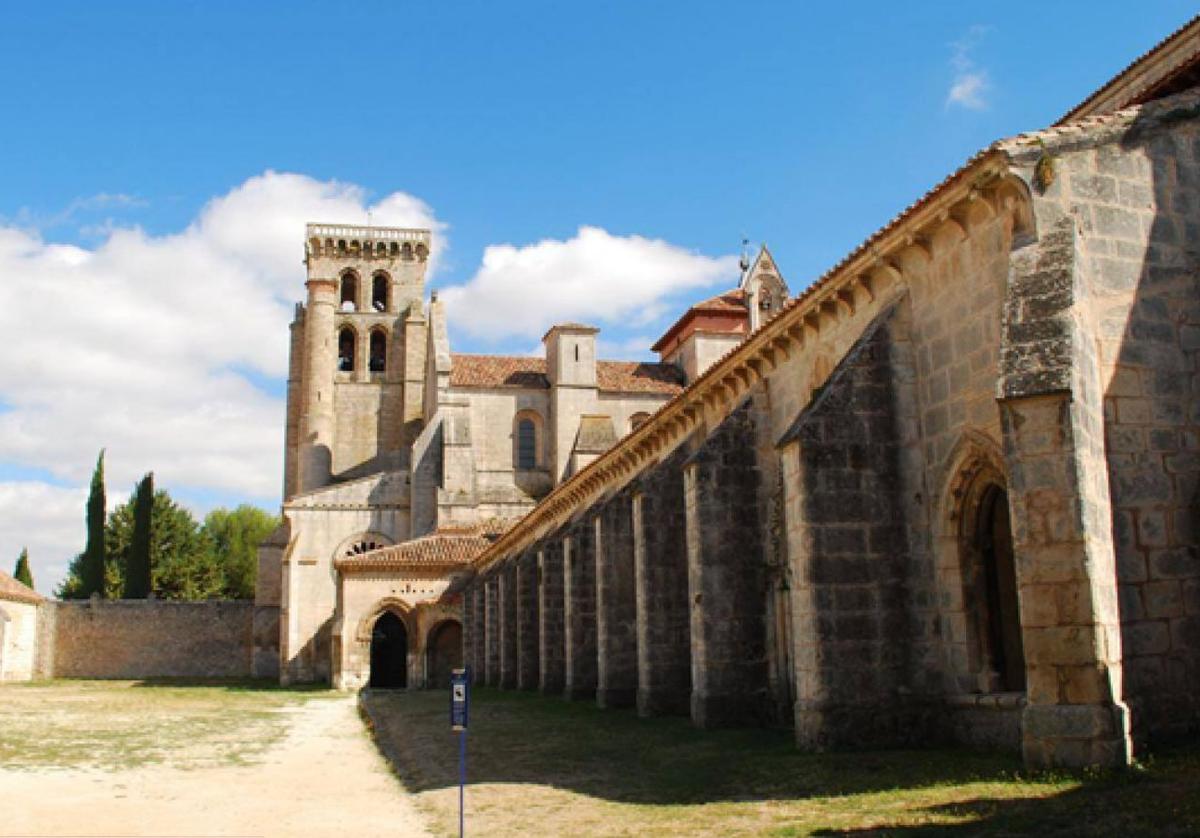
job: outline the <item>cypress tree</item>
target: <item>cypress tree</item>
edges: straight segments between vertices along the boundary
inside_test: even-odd
[[[149,595],[152,587],[151,574],[151,547],[152,513],[154,499],[153,472],[146,474],[135,489],[133,530],[126,567],[124,599],[143,599]]]
[[[103,468],[104,450],[101,449],[92,477],[86,512],[87,528],[87,541],[80,565],[81,596],[85,598],[95,594],[104,595],[105,579],[105,529],[106,505]]]
[[[21,582],[30,588],[34,588],[34,583],[28,559],[28,552],[27,548],[23,548],[16,563],[15,569],[13,575],[16,580]]]

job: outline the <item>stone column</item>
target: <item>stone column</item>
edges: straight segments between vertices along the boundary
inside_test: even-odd
[[[631,520],[633,536],[638,673],[637,706],[640,716],[689,713],[691,685],[691,654],[684,502],[682,475],[682,453],[678,453],[641,477],[640,492],[633,495]]]
[[[518,604],[516,559],[510,558],[505,560],[499,571],[500,625],[500,687],[507,689],[516,688],[518,680]]]
[[[565,681],[564,695],[569,699],[591,699],[595,697],[596,679],[595,557],[592,521],[583,520],[575,523],[563,541],[564,567]]]
[[[485,641],[484,683],[488,686],[499,686],[501,675],[500,652],[501,648],[500,627],[501,620],[500,611],[499,584],[497,576],[493,573],[484,580],[485,600]]]
[[[539,645],[538,654],[538,688],[543,694],[561,695],[565,687],[564,571],[561,538],[552,537],[541,544],[537,552],[540,582],[538,590]]]
[[[603,506],[595,521],[597,616],[597,702],[601,707],[616,706],[633,706],[636,702],[637,684],[637,629],[634,558],[631,503],[628,492],[619,494]]]
[[[476,614],[475,609],[474,588],[467,588],[462,595],[462,659],[464,667],[468,668],[469,673],[473,671],[473,653],[476,633],[478,629],[475,623]]]
[[[1127,764],[1131,755],[1128,711],[1122,699],[1122,649],[1102,431],[1068,395],[1006,400],[1001,407],[1010,477],[1009,501],[1012,514],[1023,649],[1026,663],[1027,703],[1023,717],[1023,750],[1026,763],[1033,767]]]
[[[469,656],[465,660],[470,668],[473,683],[483,684],[486,671],[486,621],[485,588],[484,581],[477,577],[473,582],[471,587],[464,596],[471,599],[473,603],[472,615],[475,628],[472,634],[472,642],[469,652]]]
[[[684,471],[689,596],[691,601],[692,675],[691,716],[697,727],[712,727],[769,718],[767,698],[766,623],[766,562],[763,545],[753,425],[750,409],[744,407],[729,416],[693,456]]]
[[[520,556],[516,565],[517,599],[517,687],[528,691],[537,689],[539,681],[539,625],[538,554],[532,550],[528,550]]]
[[[334,278],[311,278],[307,281],[308,301],[304,321],[304,368],[301,401],[299,470],[299,492],[305,492],[328,485],[332,471],[333,421],[333,393],[336,349],[335,316],[338,281]]]

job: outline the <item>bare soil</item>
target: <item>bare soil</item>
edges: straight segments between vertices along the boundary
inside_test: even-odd
[[[127,685],[98,686],[88,682],[56,682],[44,687],[5,686],[0,693],[0,836],[287,836],[291,838],[335,838],[339,836],[422,836],[428,833],[408,794],[373,746],[351,696],[246,691],[231,698],[217,690],[150,687],[136,690]],[[157,749],[139,740],[138,730],[158,730]],[[90,729],[88,738],[61,734],[63,725],[69,730]],[[21,741],[11,738],[15,728],[21,728]]]

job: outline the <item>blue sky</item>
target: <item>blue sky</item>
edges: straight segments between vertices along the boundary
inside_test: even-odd
[[[7,285],[12,345],[36,347],[39,333],[60,329],[58,342],[39,354],[5,353],[0,369],[0,475],[0,568],[28,542],[43,591],[60,572],[83,533],[78,499],[97,448],[108,444],[114,496],[147,469],[200,512],[218,503],[278,503],[283,331],[290,303],[303,295],[299,228],[284,259],[246,242],[290,207],[352,213],[372,204],[382,222],[432,223],[445,243],[430,285],[463,288],[452,334],[456,350],[529,352],[537,346],[534,322],[510,331],[480,319],[489,280],[550,299],[564,271],[601,286],[609,273],[642,282],[634,261],[652,273],[642,298],[618,282],[609,296],[633,295],[625,308],[599,296],[592,311],[610,350],[630,353],[657,335],[684,303],[718,291],[742,237],[769,243],[793,289],[802,287],[978,149],[1001,137],[1048,124],[1196,12],[1191,3],[1059,2],[1018,7],[979,3],[317,3],[149,2],[7,4],[0,34],[0,172],[0,294]],[[225,294],[233,278],[256,285],[239,310],[202,329],[183,316],[157,332],[122,292],[148,293],[207,318],[197,287]],[[145,327],[149,359],[171,359],[171,335],[188,333],[176,378],[211,396],[162,400],[154,363],[129,363],[126,338]],[[102,377],[104,387],[84,399],[66,365]],[[171,430],[157,446],[142,441],[142,412]],[[547,304],[528,317],[588,316]],[[548,252],[560,276],[537,274]],[[291,243],[290,226],[261,233]],[[40,388],[27,384],[30,369],[45,372]],[[300,179],[262,179],[266,172],[293,173]],[[60,349],[82,333],[77,353]],[[225,344],[262,343],[236,352]]]

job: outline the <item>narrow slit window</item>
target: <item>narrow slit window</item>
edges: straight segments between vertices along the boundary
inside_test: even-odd
[[[523,418],[518,421],[517,428],[517,461],[516,465],[518,469],[535,469],[537,464],[536,449],[536,427],[534,421],[529,418]]]

